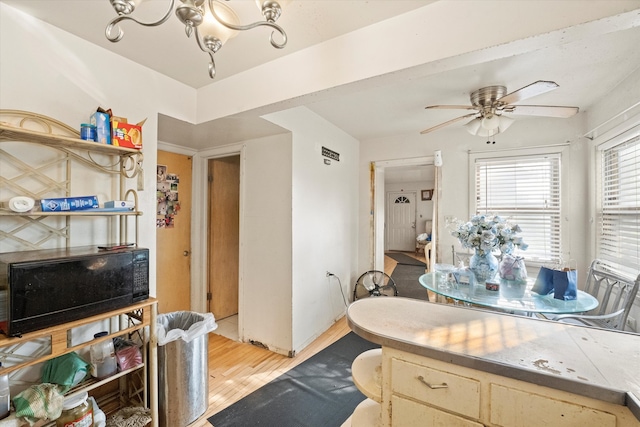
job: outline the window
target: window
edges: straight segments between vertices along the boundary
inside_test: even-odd
[[[622,274],[635,278],[640,266],[640,130],[636,127],[599,146],[599,176],[597,238],[597,256],[608,267]]]
[[[522,230],[522,237],[529,246],[525,253],[527,261],[543,263],[555,263],[561,261],[561,228],[560,153],[512,157],[475,159],[475,213],[480,214],[497,214],[520,226]]]

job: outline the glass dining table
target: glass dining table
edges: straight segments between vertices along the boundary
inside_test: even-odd
[[[530,290],[535,282],[535,278],[529,278],[526,283],[519,283],[503,280],[498,281],[499,289],[495,290],[486,289],[485,283],[458,283],[454,280],[447,280],[448,275],[438,272],[431,272],[420,276],[419,283],[425,288],[437,294],[453,299],[455,303],[469,306],[474,305],[496,309],[512,313],[522,313],[530,316],[535,313],[548,314],[560,314],[579,313],[589,311],[598,306],[598,300],[588,293],[578,290],[576,299],[567,301],[554,298],[553,294],[540,295]]]

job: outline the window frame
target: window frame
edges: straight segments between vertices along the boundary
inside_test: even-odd
[[[635,280],[638,273],[638,266],[632,263],[628,265],[625,263],[621,269],[619,264],[608,260],[601,251],[603,203],[604,192],[603,167],[603,157],[606,151],[613,149],[634,139],[640,137],[640,114],[639,114],[613,129],[594,139],[595,161],[596,168],[595,181],[595,189],[596,196],[594,206],[594,251],[595,257],[602,260],[604,267]],[[640,231],[637,236],[640,238]]]
[[[476,176],[476,160],[506,160],[510,158],[517,159],[521,158],[547,156],[557,156],[559,159],[559,174],[560,202],[559,215],[560,219],[559,226],[559,253],[561,260],[568,260],[566,252],[567,248],[563,242],[567,241],[569,233],[568,227],[564,223],[563,217],[565,217],[567,198],[566,184],[567,180],[565,171],[570,161],[567,148],[570,144],[565,143],[527,148],[516,148],[499,151],[489,152],[469,152],[469,182],[468,186],[469,190],[469,218],[477,212],[476,199],[476,188],[475,184]],[[532,260],[526,259],[526,252],[523,252],[527,265],[536,266],[549,265],[554,262]]]

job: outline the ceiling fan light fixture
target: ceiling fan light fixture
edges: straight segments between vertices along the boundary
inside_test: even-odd
[[[464,126],[468,132],[472,135],[477,135],[477,133],[481,126],[482,120],[481,118],[475,118],[470,121],[464,125]]]
[[[175,9],[175,14],[184,25],[186,34],[189,38],[195,31],[197,46],[210,56],[209,73],[212,80],[215,76],[215,65],[213,56],[227,40],[233,37],[240,31],[246,31],[262,25],[273,28],[269,41],[274,48],[284,48],[287,42],[286,32],[274,22],[281,16],[283,5],[293,0],[255,0],[265,20],[245,25],[240,25],[238,17],[231,7],[225,4],[229,1],[215,0],[179,0],[179,4]],[[168,10],[159,20],[152,22],[142,22],[131,15],[144,0],[109,0],[118,16],[110,21],[105,30],[105,35],[108,40],[115,43],[123,39],[124,33],[119,25],[121,21],[129,20],[146,27],[159,26],[168,20],[174,10],[176,0],[167,0]],[[275,31],[281,35],[281,41],[275,41],[274,36]]]
[[[481,120],[481,122],[482,128],[488,130],[493,130],[497,129],[500,125],[500,117],[495,114],[490,114],[486,116]]]
[[[510,127],[514,120],[502,114],[508,113],[538,116],[568,118],[578,113],[579,107],[532,105],[513,105],[513,103],[550,91],[558,87],[555,82],[539,80],[508,94],[505,86],[491,86],[480,88],[470,94],[471,105],[432,105],[424,108],[429,109],[453,109],[476,110],[476,113],[468,114],[447,121],[419,132],[423,134],[428,133],[457,122],[478,115],[464,126],[471,135],[490,137],[505,131]]]

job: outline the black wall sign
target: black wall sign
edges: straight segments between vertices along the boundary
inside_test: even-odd
[[[327,148],[323,146],[322,149],[322,155],[325,157],[327,157],[333,160],[339,161],[339,153],[338,153]]]

